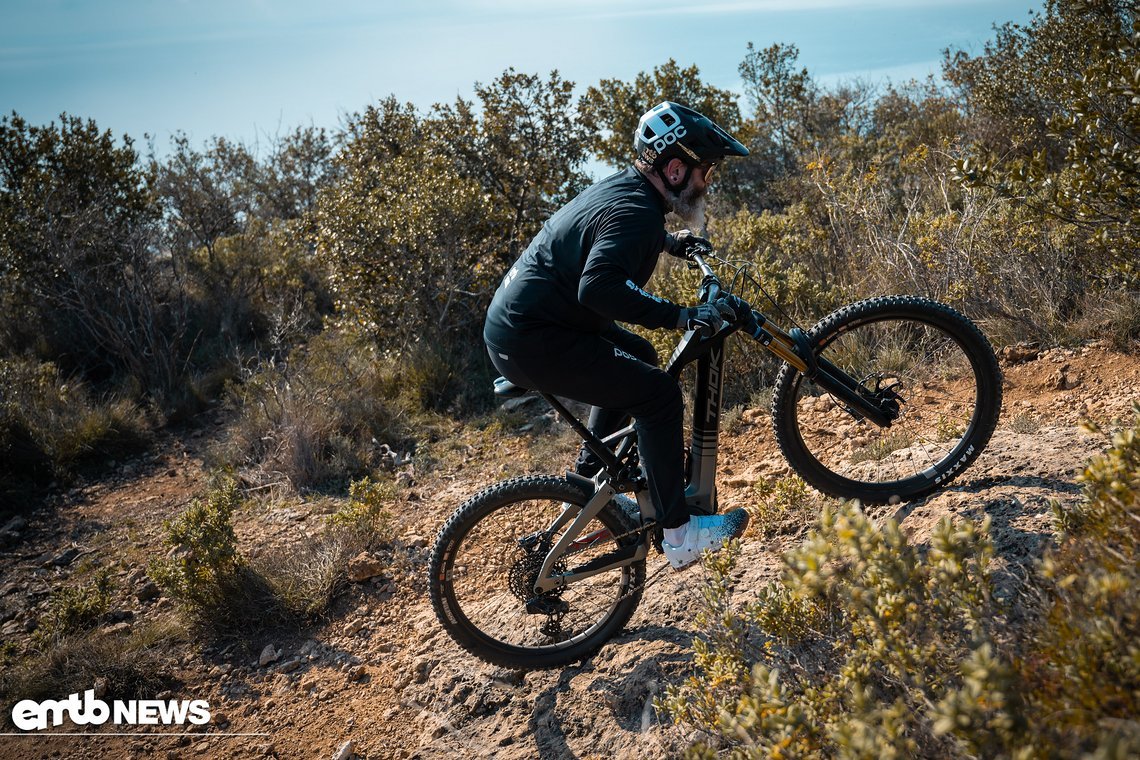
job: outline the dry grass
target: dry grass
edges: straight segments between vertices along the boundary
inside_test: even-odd
[[[172,618],[136,624],[129,633],[108,633],[94,631],[62,636],[5,666],[0,675],[0,700],[58,698],[90,688],[99,679],[105,679],[109,699],[150,698],[171,686],[174,679],[172,649],[185,640],[184,627]]]
[[[1041,422],[1036,416],[1026,412],[1020,412],[1009,419],[1007,426],[1012,432],[1030,435],[1037,433],[1041,427]]]

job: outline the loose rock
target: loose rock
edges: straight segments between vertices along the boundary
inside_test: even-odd
[[[261,653],[259,659],[259,666],[263,667],[276,661],[281,657],[282,651],[275,649],[274,644],[268,644]]]
[[[362,552],[348,562],[348,576],[350,581],[360,583],[382,574],[385,568],[385,564],[378,559],[366,552]]]
[[[59,567],[65,567],[71,564],[80,553],[79,549],[75,547],[71,547],[61,553],[52,559],[49,564]]]
[[[25,519],[17,515],[11,519],[0,529],[0,533],[6,533],[17,534],[25,528],[27,524]]]
[[[289,673],[294,671],[301,667],[302,663],[300,659],[292,659],[280,665],[278,669],[280,673]]]

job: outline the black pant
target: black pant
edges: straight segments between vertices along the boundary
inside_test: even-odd
[[[488,341],[488,350],[492,363],[507,379],[522,386],[593,405],[588,426],[597,435],[603,436],[615,431],[627,414],[634,418],[640,454],[646,470],[651,497],[660,514],[663,527],[678,527],[689,520],[684,495],[683,460],[683,398],[677,382],[657,366],[657,354],[649,342],[615,325],[600,334],[595,334],[553,329],[530,334],[513,350],[503,350]]]

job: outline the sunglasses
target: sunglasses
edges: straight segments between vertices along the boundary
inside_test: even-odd
[[[714,171],[718,165],[717,161],[709,164],[703,164],[697,169],[703,168],[703,180],[705,184],[710,183],[714,173]]]

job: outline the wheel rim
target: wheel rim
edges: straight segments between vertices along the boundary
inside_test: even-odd
[[[980,418],[979,366],[961,342],[939,325],[905,316],[882,316],[852,323],[830,336],[819,352],[870,390],[881,390],[897,384],[896,391],[902,398],[900,415],[889,428],[881,428],[867,420],[856,420],[831,396],[796,376],[793,389],[794,430],[807,454],[836,477],[863,488],[889,492],[913,481],[936,481],[949,472],[970,452],[972,433]]]
[[[547,547],[527,549],[520,546],[520,539],[546,530],[560,514],[565,503],[551,498],[510,502],[492,509],[460,540],[446,566],[445,590],[450,611],[486,644],[502,649],[535,652],[563,651],[590,639],[614,614],[620,601],[630,588],[630,568],[622,568],[576,582],[540,603],[555,611],[563,608],[552,600],[565,602],[565,611],[548,614],[528,614],[520,592],[531,587]],[[619,527],[606,525],[597,517],[588,523],[581,537],[593,536],[596,540],[580,548],[563,563],[571,568],[618,548],[612,537]],[[558,539],[551,536],[545,546],[552,546]]]

